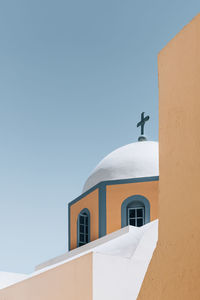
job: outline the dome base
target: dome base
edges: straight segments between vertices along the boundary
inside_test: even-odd
[[[147,140],[146,136],[143,135],[139,137],[138,139],[139,143],[141,141],[147,141]]]

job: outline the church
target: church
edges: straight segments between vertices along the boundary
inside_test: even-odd
[[[141,131],[138,141],[121,147],[106,156],[95,168],[83,186],[82,194],[68,204],[68,237],[69,247],[68,252],[38,265],[33,273],[28,275],[7,273],[0,272],[0,300],[62,300],[66,299],[73,300],[125,300],[177,300],[196,300],[200,299],[200,203],[199,199],[200,141],[200,118],[199,114],[200,106],[200,15],[198,15],[158,54],[159,94],[159,146],[157,141],[148,141],[144,134],[144,127],[148,125],[149,116],[142,112],[141,119],[137,125]]]
[[[129,225],[139,227],[153,220],[158,219],[158,181],[159,177],[158,154],[158,142],[147,141],[144,135],[144,123],[145,125],[144,113],[142,113],[141,120],[141,134],[137,142],[127,145],[115,150],[103,159],[96,167],[85,183],[82,195],[69,203],[69,210],[68,217],[69,223],[68,228],[69,250],[76,248]]]

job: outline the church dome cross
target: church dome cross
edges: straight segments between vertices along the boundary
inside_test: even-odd
[[[141,135],[138,139],[138,141],[142,141],[146,140],[146,137],[144,135],[144,127],[145,123],[151,118],[148,116],[144,117],[145,112],[142,112],[141,115],[141,120],[137,123],[137,127],[141,127]]]

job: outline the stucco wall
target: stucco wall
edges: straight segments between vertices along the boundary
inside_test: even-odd
[[[124,200],[129,197],[133,195],[141,195],[145,197],[149,200],[150,206],[150,213],[151,221],[158,218],[158,187],[159,181],[152,181],[150,182],[145,182],[133,183],[114,185],[110,185],[106,187],[106,196],[107,218],[107,234],[115,231],[121,228],[121,206]]]
[[[93,254],[93,300],[132,300],[136,299],[138,294],[154,250],[156,246],[157,241],[158,221],[153,222],[140,228],[140,238],[134,238],[129,234],[126,241],[124,238],[117,240],[121,245],[121,250],[117,254],[116,252],[104,253],[97,252]],[[130,244],[131,239],[137,241],[137,247],[134,243]],[[116,241],[112,241],[115,243],[115,250],[117,250]],[[130,232],[135,229],[137,228],[131,228]],[[126,254],[128,250],[129,255]]]
[[[23,281],[7,288],[0,290],[0,300],[57,300],[55,299],[64,300],[92,300],[92,253],[86,255],[69,262],[50,270]]]
[[[73,249],[77,247],[77,222],[78,216],[81,210],[85,208],[87,208],[90,212],[90,240],[92,241],[98,238],[99,234],[99,190],[98,188],[93,191],[72,205],[71,204],[70,211],[70,230],[71,248],[69,249]]]
[[[200,299],[200,15],[199,15],[188,25],[163,49],[159,55],[158,63],[159,77],[159,121],[160,170],[159,219],[159,239],[158,246],[152,260],[140,293],[138,299],[153,300],[177,300],[196,300]]]

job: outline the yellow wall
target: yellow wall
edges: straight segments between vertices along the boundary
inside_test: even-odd
[[[138,300],[196,300],[200,299],[200,14],[195,19],[180,32],[160,53],[158,62],[159,78],[159,117],[160,121],[159,130],[160,161],[159,202],[159,242],[147,273]]]
[[[0,291],[0,300],[57,300],[55,299],[64,300],[92,300],[92,254],[90,253],[74,260],[73,260],[55,268],[40,274],[4,289]]]
[[[152,221],[158,218],[158,181],[154,181],[150,182],[131,183],[115,185],[110,185],[106,187],[107,222],[107,234],[117,230],[121,228],[121,206],[123,201],[127,198],[133,195],[141,195],[145,197],[149,200],[150,206],[150,216]]]
[[[85,197],[73,204],[70,208],[70,229],[71,245],[71,249],[73,249],[77,247],[77,219],[79,214],[82,209],[87,208],[90,212],[90,240],[92,241],[98,238],[99,234],[99,202],[98,204],[99,196],[99,189],[97,188],[89,194],[85,196]]]

